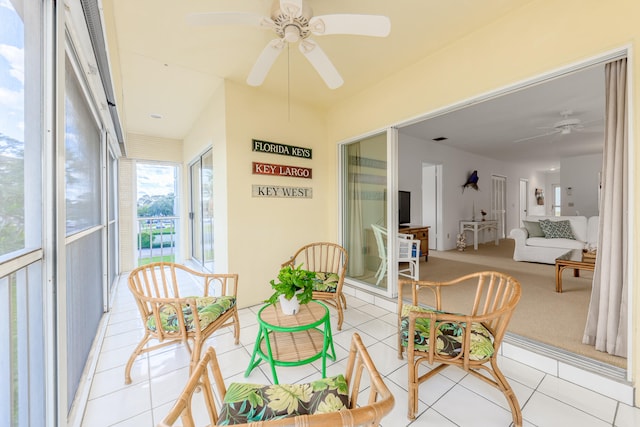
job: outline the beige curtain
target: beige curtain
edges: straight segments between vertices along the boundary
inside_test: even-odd
[[[605,65],[606,93],[605,136],[602,177],[602,195],[600,205],[600,216],[598,250],[591,297],[583,343],[593,345],[598,350],[624,357],[627,355],[627,256],[626,252],[628,227],[627,220],[627,178],[628,174],[627,165],[627,62],[626,58]]]
[[[349,222],[347,231],[349,242],[348,241],[349,254],[348,275],[352,277],[361,276],[364,274],[364,257],[362,248],[364,247],[363,228],[362,220],[363,216],[362,199],[362,190],[361,185],[357,177],[361,175],[360,156],[360,146],[361,142],[351,143],[347,148],[347,175],[348,189],[347,193]]]

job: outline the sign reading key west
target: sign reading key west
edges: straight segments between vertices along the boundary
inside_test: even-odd
[[[312,179],[312,169],[308,168],[293,166],[272,164],[256,162],[252,162],[253,174],[270,175]]]
[[[312,188],[304,187],[278,186],[268,185],[252,185],[252,197],[269,198],[312,198]]]
[[[298,157],[310,159],[312,158],[312,149],[281,144],[253,139],[252,142],[253,151]]]

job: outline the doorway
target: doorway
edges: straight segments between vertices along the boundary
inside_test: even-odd
[[[441,238],[440,235],[442,226],[441,214],[441,187],[442,165],[423,163],[422,172],[422,225],[429,226],[429,249],[442,250]]]
[[[620,57],[619,53],[547,75],[523,85],[449,107],[400,126],[401,139],[399,145],[399,171],[408,168],[410,164],[441,161],[447,166],[444,178],[446,193],[444,212],[446,250],[454,250],[454,245],[447,235],[455,236],[457,221],[481,203],[494,209],[494,204],[488,205],[489,194],[481,184],[478,192],[459,188],[470,171],[478,169],[481,177],[489,176],[489,172],[496,171],[507,178],[504,191],[513,196],[504,203],[505,217],[505,235],[510,230],[521,226],[522,219],[535,212],[533,187],[551,189],[551,183],[547,172],[566,165],[562,178],[572,171],[565,160],[602,153],[603,130],[600,136],[596,123],[604,116],[604,92],[597,94],[604,86],[604,64]],[[574,111],[580,111],[580,122],[593,127],[565,133],[555,127],[559,122],[559,114],[570,103],[575,104]],[[548,157],[546,163],[535,156],[555,153],[557,165]],[[561,92],[562,86],[566,86],[567,93],[561,98],[556,98],[553,105],[545,104]],[[568,151],[569,147],[594,150],[589,152]],[[526,125],[531,126],[530,133],[517,135]],[[399,182],[404,187],[403,176],[411,177],[412,171],[405,171]],[[527,106],[526,118],[523,108],[513,109],[517,99],[517,105]],[[525,101],[525,95],[540,105]],[[536,121],[539,117],[550,117],[545,121]],[[592,84],[584,84],[587,78],[592,78]],[[525,120],[531,123],[520,122],[515,127],[516,120]],[[590,91],[593,97],[587,98]]]
[[[524,179],[520,179],[519,188],[519,225],[523,224],[522,220],[523,221],[526,217],[528,213],[528,200],[527,196],[528,192],[528,180]]]
[[[190,165],[190,193],[191,197],[189,215],[189,224],[191,239],[191,258],[199,263],[210,272],[214,272],[214,256],[213,195],[213,150],[209,149]]]
[[[492,175],[491,179],[492,183],[492,188],[491,219],[498,220],[498,230],[497,228],[498,238],[502,239],[506,237],[507,233],[506,222],[506,190],[507,178],[503,176]]]
[[[176,194],[177,186],[178,166],[170,164],[136,162],[137,220],[137,254],[136,265],[142,265],[160,261],[167,262],[176,262],[176,253],[178,246],[178,226],[179,220]]]

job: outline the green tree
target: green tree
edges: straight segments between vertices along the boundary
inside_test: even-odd
[[[138,217],[174,216],[174,206],[175,196],[173,192],[165,195],[153,195],[155,196],[144,195],[139,198],[137,203]]]
[[[24,204],[24,190],[25,186],[24,177],[24,143],[0,134],[0,169],[0,255],[15,251],[24,248],[24,223],[25,219]]]

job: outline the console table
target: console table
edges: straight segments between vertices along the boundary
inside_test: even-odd
[[[414,236],[413,238],[420,241],[420,248],[422,255],[424,255],[426,261],[428,261],[429,247],[429,226],[422,226],[414,227],[410,226],[410,227],[399,228],[399,233],[406,234],[410,234]]]
[[[478,232],[481,231],[483,232],[483,242],[484,240],[484,234],[485,230],[493,231],[495,234],[495,242],[496,246],[499,245],[498,228],[498,221],[496,220],[475,221],[471,220],[460,220],[460,233],[463,234],[467,231],[473,231],[473,236],[474,250],[478,250]]]

